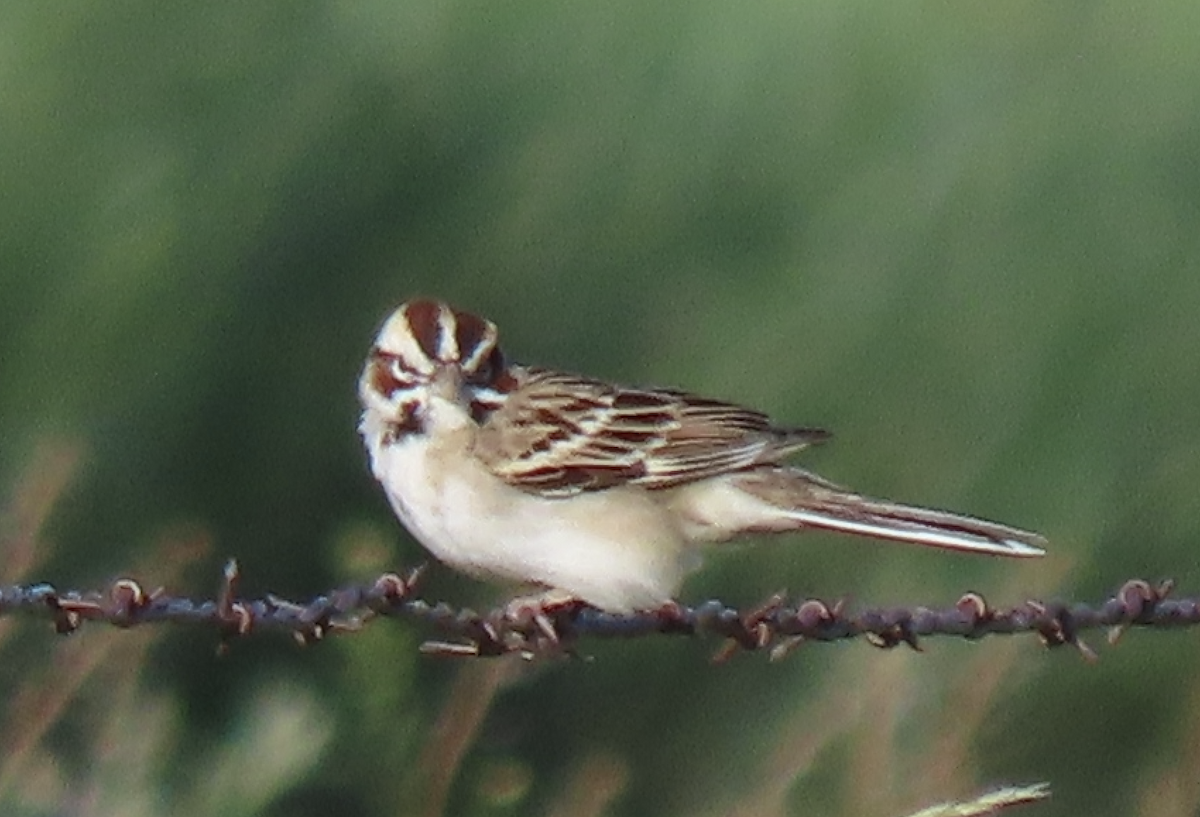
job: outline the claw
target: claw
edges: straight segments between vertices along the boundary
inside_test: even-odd
[[[559,630],[559,625],[566,622],[566,617],[580,607],[582,603],[574,596],[558,590],[551,590],[539,595],[518,597],[508,602],[505,606],[503,619],[505,624],[522,631],[529,629],[531,624],[537,631],[531,634],[535,643],[540,640],[535,637],[540,634],[550,648],[560,648],[564,639]]]

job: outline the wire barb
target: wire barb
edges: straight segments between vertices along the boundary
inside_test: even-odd
[[[806,644],[860,638],[884,650],[903,645],[919,651],[925,638],[936,636],[981,637],[1033,632],[1049,648],[1072,646],[1088,661],[1097,655],[1079,636],[1086,630],[1106,630],[1111,644],[1131,628],[1193,626],[1200,623],[1200,598],[1172,598],[1173,583],[1130,579],[1112,597],[1098,605],[1030,600],[1011,608],[994,608],[978,593],[968,592],[949,608],[905,607],[847,610],[845,603],[810,599],[790,603],[782,592],[745,614],[716,600],[689,607],[674,603],[654,611],[618,616],[576,602],[515,615],[504,606],[485,613],[427,602],[415,596],[424,566],[407,573],[385,573],[370,583],[347,586],[299,603],[270,594],[261,600],[238,597],[240,571],[234,559],[225,566],[215,599],[198,601],[166,594],[161,588],[148,593],[134,579],[120,578],[103,592],[59,591],[47,584],[0,587],[0,615],[21,614],[48,618],[60,634],[74,633],[87,622],[103,622],[121,629],[163,622],[214,628],[224,649],[235,639],[265,632],[287,632],[304,645],[332,635],[356,632],[376,618],[405,618],[421,622],[437,635],[420,647],[423,653],[455,657],[492,657],[515,654],[525,657],[578,657],[577,646],[583,638],[625,638],[658,635],[716,636],[724,640],[713,660],[726,661],[738,652],[765,651],[775,661]]]

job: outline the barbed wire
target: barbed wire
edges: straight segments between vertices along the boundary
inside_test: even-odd
[[[726,641],[715,657],[721,660],[738,651],[765,651],[775,660],[802,644],[862,638],[883,649],[904,645],[919,650],[923,639],[939,635],[978,639],[989,636],[1034,633],[1047,647],[1073,646],[1086,658],[1095,659],[1095,652],[1079,637],[1082,632],[1106,628],[1110,644],[1131,627],[1173,628],[1200,624],[1200,598],[1170,598],[1174,583],[1130,579],[1110,598],[1098,604],[1028,601],[1009,608],[991,607],[979,593],[968,592],[950,607],[895,607],[849,611],[843,603],[809,599],[792,602],[780,594],[746,613],[714,600],[691,607],[673,604],[656,611],[622,615],[607,613],[580,603],[510,605],[482,613],[441,603],[431,604],[415,595],[422,568],[403,575],[387,572],[370,583],[342,587],[302,603],[270,595],[258,600],[238,598],[239,568],[233,559],[225,566],[216,599],[196,601],[157,590],[147,593],[134,579],[118,579],[104,592],[59,591],[49,584],[0,587],[0,615],[25,614],[50,618],[59,633],[72,633],[89,621],[125,628],[160,623],[212,627],[224,643],[260,632],[289,632],[302,644],[358,630],[376,618],[406,618],[419,621],[437,633],[438,639],[423,643],[422,651],[439,655],[492,657],[516,653],[527,658],[551,655],[575,655],[581,638],[628,638],[655,635],[718,636]]]

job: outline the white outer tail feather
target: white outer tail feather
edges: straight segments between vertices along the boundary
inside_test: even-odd
[[[1030,542],[1043,542],[1042,538],[1037,535],[970,518],[936,512],[931,513],[946,517],[948,524],[940,525],[933,521],[923,522],[917,519],[894,518],[862,513],[862,509],[857,509],[857,514],[868,518],[849,519],[829,513],[807,510],[788,510],[787,516],[807,527],[823,529],[953,550],[1017,557],[1036,557],[1044,555],[1044,549]],[[930,513],[924,509],[895,505],[894,510],[902,512],[907,511],[921,514]]]
[[[904,504],[854,493],[802,469],[779,466],[733,477],[733,486],[774,509],[776,520],[786,520],[786,524],[762,526],[775,532],[790,529],[825,529],[858,535],[954,550],[1014,557],[1035,557],[1044,555],[1045,539],[1036,533],[996,522],[932,508]],[[748,527],[759,527],[752,522]]]

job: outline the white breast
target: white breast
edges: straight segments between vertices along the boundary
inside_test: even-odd
[[[435,433],[409,435],[392,443],[385,443],[384,422],[368,410],[360,427],[370,455],[373,473],[384,487],[393,508],[408,530],[441,561],[470,574],[563,590],[598,607],[615,612],[657,608],[674,597],[685,571],[684,538],[671,513],[639,488],[619,488],[564,498],[544,498],[516,489],[491,473],[470,452],[475,427],[456,404],[441,402],[430,410],[458,414],[429,424]]]

